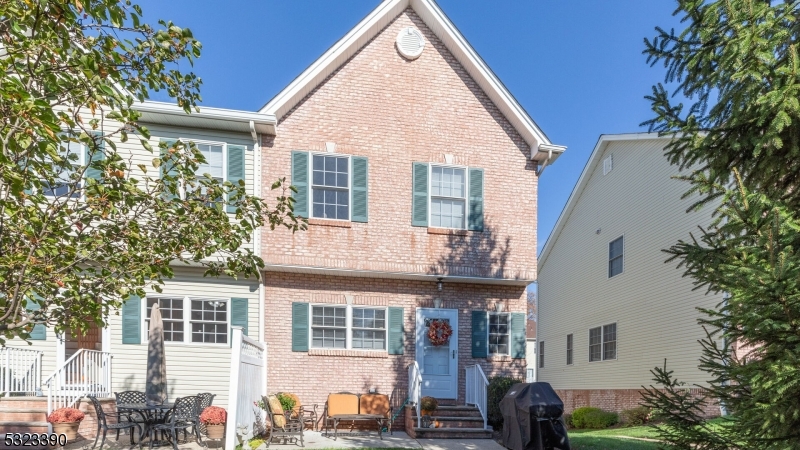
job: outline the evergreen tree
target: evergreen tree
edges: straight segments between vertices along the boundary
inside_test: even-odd
[[[762,0],[680,0],[677,12],[688,25],[680,35],[657,28],[658,36],[644,42],[650,63],[664,62],[667,72],[666,82],[678,82],[677,93],[691,100],[687,109],[658,84],[649,98],[656,116],[646,123],[654,131],[675,136],[665,155],[673,163],[693,170],[683,178],[692,184],[686,195],[700,196],[693,208],[713,208],[716,219],[711,226],[666,250],[698,287],[726,294],[725,300],[714,309],[702,309],[700,323],[705,330],[700,366],[709,376],[703,399],[691,396],[665,366],[653,369],[656,384],[645,390],[644,402],[666,421],[658,427],[664,442],[674,449],[800,449],[800,229],[800,63],[798,55],[800,1],[773,2]],[[718,400],[731,414],[726,422],[709,426],[702,418],[703,407]]]

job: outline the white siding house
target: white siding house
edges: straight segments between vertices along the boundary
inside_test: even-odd
[[[628,409],[638,403],[640,387],[651,384],[651,369],[666,362],[677,378],[689,384],[704,384],[707,376],[697,368],[702,349],[697,341],[705,336],[697,322],[699,307],[712,308],[721,301],[721,295],[706,295],[705,289],[693,290],[692,279],[684,277],[676,262],[664,263],[669,256],[662,251],[710,222],[709,210],[686,213],[695,198],[680,199],[690,184],[673,178],[678,172],[677,166],[670,165],[662,152],[668,140],[653,134],[602,135],[539,257],[538,289],[539,300],[538,343],[546,348],[538,366],[538,380],[551,383],[564,399],[568,409],[588,405],[614,410]]]

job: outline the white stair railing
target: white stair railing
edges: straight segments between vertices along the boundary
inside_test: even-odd
[[[476,364],[466,367],[466,404],[476,406],[479,410],[483,419],[484,425],[484,429],[487,429],[487,389],[489,383],[480,365]]]
[[[11,395],[32,396],[41,395],[41,363],[43,352],[29,349],[7,348],[0,348],[0,393],[2,393],[7,397]]]
[[[415,361],[408,366],[409,372],[409,384],[408,393],[409,401],[415,404],[417,418],[418,422],[417,427],[421,427],[421,401],[420,403],[421,396],[422,376],[417,362]]]
[[[50,376],[45,382],[48,395],[47,409],[48,414],[57,409],[67,407],[74,407],[80,399],[86,396],[105,397],[111,397],[111,369],[112,355],[108,352],[80,349]]]

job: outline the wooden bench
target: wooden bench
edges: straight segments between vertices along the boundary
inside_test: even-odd
[[[385,425],[391,431],[392,423],[391,416],[392,410],[389,397],[384,394],[355,394],[344,392],[340,393],[329,394],[325,407],[324,422],[327,435],[329,427],[333,425],[335,441],[338,433],[338,426],[340,421],[375,421],[378,425],[379,436],[382,441],[382,430]]]

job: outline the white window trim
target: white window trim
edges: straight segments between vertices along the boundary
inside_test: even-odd
[[[330,350],[335,351],[348,350],[368,352],[379,352],[388,353],[389,328],[388,307],[365,305],[356,305],[332,303],[310,303],[308,311],[309,322],[308,329],[308,346],[309,350]],[[313,307],[346,307],[346,333],[345,348],[313,347]],[[385,324],[384,332],[385,336],[384,349],[372,349],[352,348],[353,322],[353,309],[377,309],[384,310]]]
[[[509,312],[489,312],[487,319],[488,319],[487,334],[487,354],[489,357],[496,356],[511,356],[511,347],[512,343],[511,334],[511,317]],[[491,344],[489,343],[491,324],[491,315],[503,315],[507,316],[508,320],[507,328],[508,342],[507,349],[508,347],[508,353],[491,353]]]
[[[587,332],[587,361],[590,363],[599,363],[607,361],[616,361],[618,358],[619,349],[618,344],[615,348],[615,358],[605,358],[604,348],[605,336],[603,329],[604,326],[612,325],[616,325],[619,323],[615,321],[615,322],[606,323],[598,326],[590,326]],[[600,359],[595,361],[591,361],[591,344],[590,337],[591,329],[600,328],[601,335],[600,348]],[[619,343],[618,336],[618,326],[615,327],[615,343]],[[573,351],[573,362],[574,360],[574,349]],[[574,336],[573,338],[573,348],[574,346]]]
[[[614,278],[625,273],[625,258],[626,250],[625,252],[626,243],[625,234],[623,234],[608,242],[606,246],[606,274],[608,279]],[[622,270],[618,273],[612,276],[610,275],[609,266],[610,261],[611,263],[610,254],[610,247],[611,243],[621,238],[622,240],[622,252],[621,256],[622,262]]]
[[[172,341],[165,341],[165,345],[205,347],[213,347],[217,348],[226,347],[230,348],[231,342],[230,332],[231,326],[231,303],[230,298],[221,298],[201,296],[173,295],[166,293],[153,294],[143,298],[141,304],[141,328],[142,344],[147,345],[148,339],[146,339],[148,334],[147,319],[147,307],[148,299],[167,298],[183,298],[183,303],[184,341],[180,342]],[[226,312],[228,335],[228,342],[224,343],[206,343],[192,342],[191,337],[192,333],[191,328],[191,299],[201,299],[205,301],[218,301],[226,303]]]
[[[427,207],[428,213],[427,222],[429,228],[452,230],[468,230],[469,224],[469,187],[470,183],[469,176],[469,167],[460,165],[433,163],[428,163],[428,174],[427,199],[428,203]],[[460,228],[433,226],[431,218],[432,216],[432,174],[434,166],[435,167],[459,169],[463,169],[465,173],[464,204],[464,227]],[[451,197],[437,196],[437,197],[457,199],[457,197]]]
[[[308,176],[309,197],[308,202],[309,212],[308,210],[309,219],[329,220],[343,222],[352,222],[352,211],[353,207],[352,202],[352,187],[353,165],[353,160],[352,155],[348,154],[333,153],[327,152],[309,152]],[[313,193],[314,189],[313,176],[313,155],[324,156],[347,157],[348,161],[348,184],[347,191],[349,199],[348,202],[348,219],[336,219],[320,217],[314,217],[313,212]],[[344,190],[340,188],[335,188],[331,187],[331,189]],[[325,186],[320,186],[321,188],[325,188]]]
[[[187,144],[191,143],[205,145],[213,145],[222,147],[222,167],[223,183],[228,180],[228,142],[217,141],[201,140],[181,137],[177,138],[182,142]],[[180,190],[181,198],[186,199],[186,186],[181,182]],[[203,177],[202,173],[196,175],[196,177]],[[161,139],[167,139],[166,137]]]

